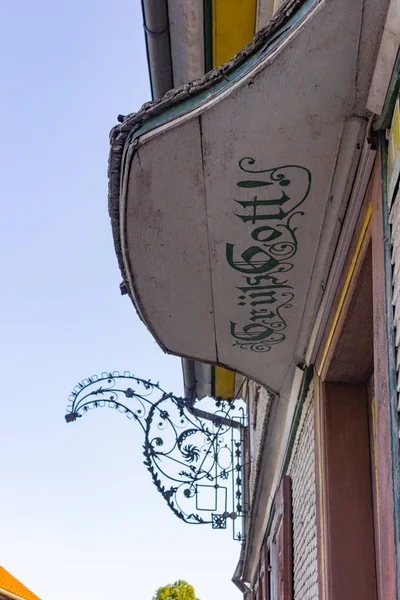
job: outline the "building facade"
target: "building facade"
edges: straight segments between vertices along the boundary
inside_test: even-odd
[[[250,0],[246,3],[226,0],[142,0],[153,101],[136,113],[123,118],[111,133],[109,206],[117,255],[123,279],[121,290],[130,296],[141,318],[163,350],[182,357],[185,396],[192,399],[245,397],[247,407],[244,527],[241,555],[232,579],[248,600],[400,600],[399,366],[400,320],[400,110],[400,4],[398,0]]]

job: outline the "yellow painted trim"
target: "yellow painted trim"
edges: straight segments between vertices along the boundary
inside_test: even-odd
[[[321,552],[322,600],[326,600],[326,555],[325,532],[324,509],[324,492],[323,469],[323,453],[321,427],[321,409],[320,386],[320,380],[318,376],[316,376],[315,381],[317,415],[317,433],[318,455],[318,467],[319,489],[319,513]]]
[[[226,400],[232,400],[235,396],[235,374],[234,372],[221,367],[215,366],[215,397],[220,398]]]
[[[239,51],[246,45],[252,41],[255,32],[257,0],[212,0],[212,31],[213,39],[212,43],[213,51],[213,67],[215,68],[228,61]]]
[[[212,0],[212,32],[213,66],[215,68],[228,61],[245,46],[252,41],[255,32],[257,0]],[[235,372],[216,366],[214,373],[214,396],[226,400],[235,399]]]
[[[372,212],[372,204],[369,204],[364,222],[348,272],[346,278],[334,319],[325,347],[318,373],[318,376],[322,376],[321,375],[326,359],[340,316],[350,285],[361,249],[371,218]]]

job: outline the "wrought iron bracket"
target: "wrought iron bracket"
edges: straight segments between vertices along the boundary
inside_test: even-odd
[[[144,434],[143,452],[145,465],[150,473],[154,484],[176,516],[188,524],[211,524],[213,529],[227,529],[228,519],[233,523],[233,539],[244,541],[243,519],[246,513],[244,487],[244,433],[247,425],[244,402],[240,400],[228,401],[206,399],[201,401],[202,409],[197,408],[198,401],[178,397],[166,392],[156,383],[138,378],[129,372],[114,371],[91,376],[78,384],[71,392],[65,418],[67,422],[75,421],[93,408],[109,407],[122,413],[139,424]]]

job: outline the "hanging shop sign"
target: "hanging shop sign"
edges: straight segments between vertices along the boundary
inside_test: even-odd
[[[147,105],[135,115],[128,116],[111,133],[110,180],[110,205],[116,250],[127,289],[143,321],[164,350],[188,358],[229,368],[268,386],[278,393],[298,362],[303,360],[312,325],[324,290],[366,128],[365,98],[374,64],[373,45],[381,27],[362,0],[289,1],[288,7],[253,43],[228,64],[212,72],[202,80],[170,93],[160,102]]]

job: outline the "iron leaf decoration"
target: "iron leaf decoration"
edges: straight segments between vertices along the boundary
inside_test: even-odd
[[[93,408],[108,407],[123,414],[140,425],[144,435],[143,451],[144,464],[150,473],[154,484],[176,516],[188,524],[211,524],[214,529],[225,529],[228,517],[232,518],[234,539],[243,540],[243,517],[245,513],[243,486],[244,453],[243,448],[246,420],[244,404],[240,399],[233,402],[207,399],[201,401],[201,411],[196,407],[196,401],[180,398],[164,391],[158,383],[138,378],[129,372],[115,371],[92,376],[79,383],[70,394],[66,417],[67,422],[75,421]]]

